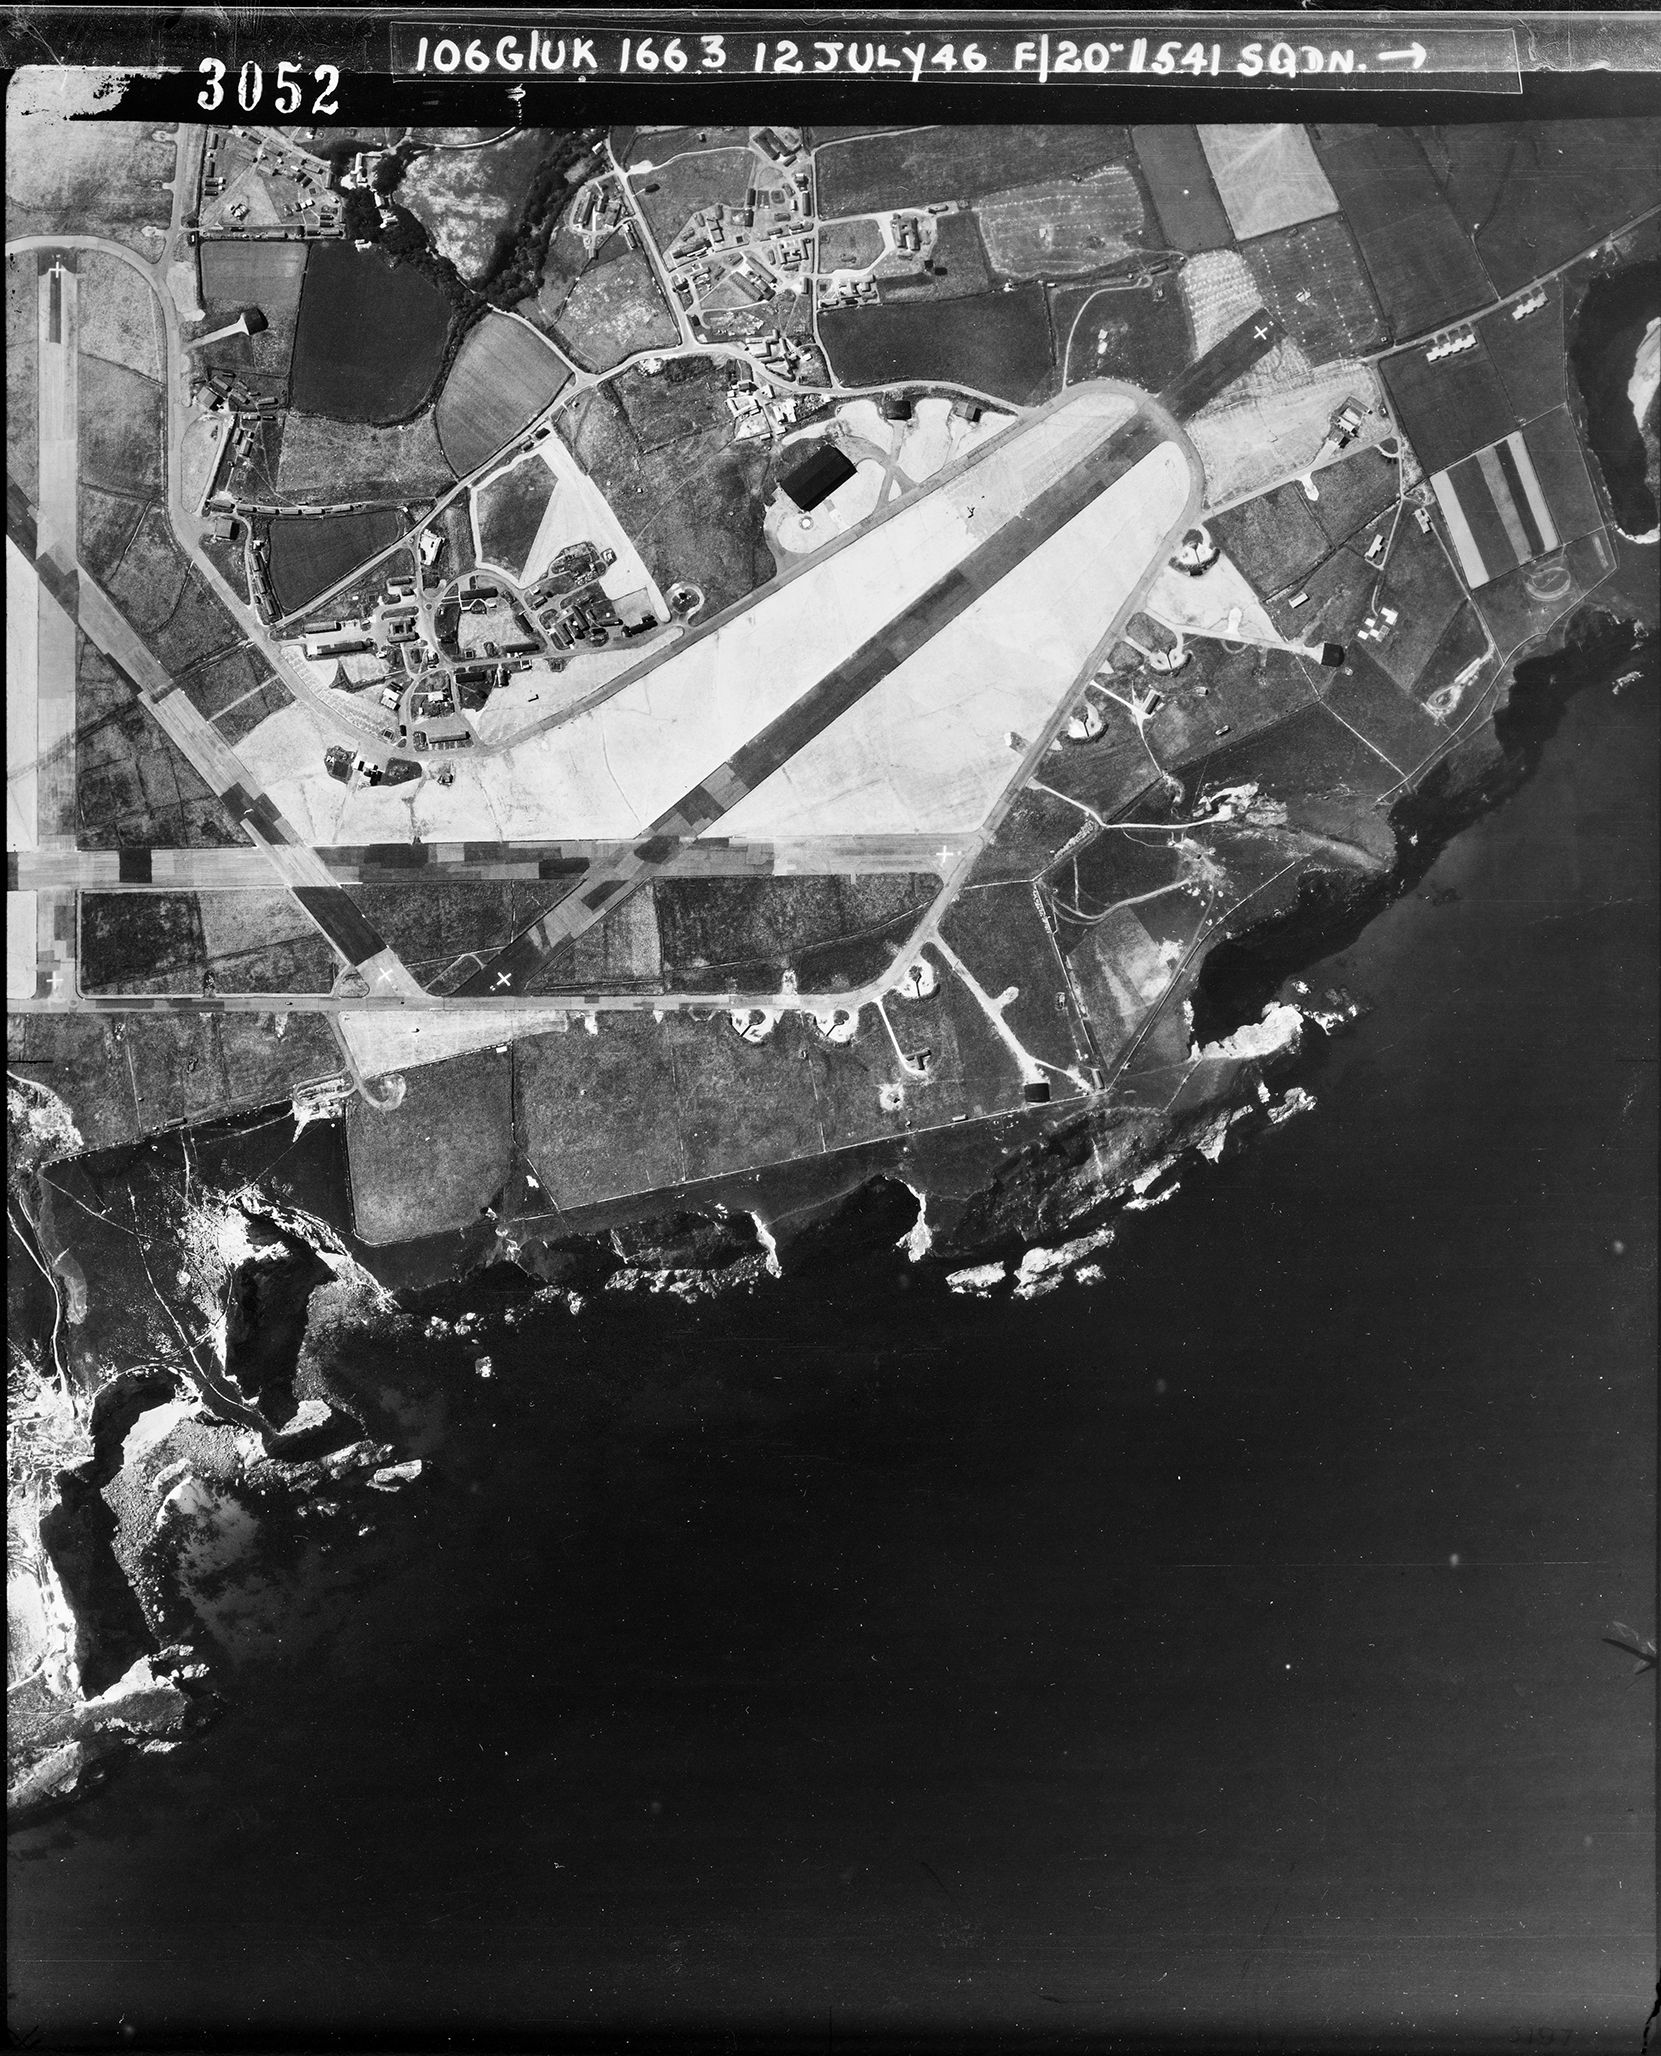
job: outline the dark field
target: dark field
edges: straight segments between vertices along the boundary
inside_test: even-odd
[[[1496,291],[1507,294],[1569,259],[1654,203],[1661,188],[1661,121],[1601,116],[1594,120],[1440,126],[1416,131],[1425,153],[1459,224],[1477,224],[1474,242]]]
[[[1255,239],[1241,247],[1267,305],[1315,365],[1366,354],[1387,341],[1386,326],[1351,233],[1340,216],[1329,216]]]
[[[440,577],[450,578],[473,568],[475,557],[472,533],[466,502],[462,499],[448,504],[434,519],[432,526],[446,538],[446,547],[439,557],[435,570]]]
[[[422,881],[408,885],[353,885],[349,895],[376,931],[426,983],[467,952],[499,950],[561,897],[561,886],[504,881],[437,883]]]
[[[1313,125],[1310,132],[1318,156],[1358,242],[1380,303],[1398,341],[1461,315],[1476,311],[1497,297],[1462,228],[1450,212],[1422,151],[1409,131],[1364,126]]]
[[[484,1051],[437,1064],[410,1067],[405,1097],[392,1115],[378,1115],[363,1107],[347,1117],[354,1225],[358,1237],[374,1245],[432,1234],[435,1224],[476,1223],[481,1207],[495,1199],[514,1159],[513,1079],[529,1045],[517,1045],[511,1055]]]
[[[478,525],[483,556],[518,577],[554,491],[554,475],[540,458],[531,458],[496,478],[476,496]]]
[[[742,965],[763,966],[772,976],[819,945],[873,934],[910,915],[919,915],[939,889],[933,874],[856,877],[839,876],[744,879],[663,879],[653,885],[664,968],[671,980],[702,971],[723,972]]]
[[[1384,360],[1381,368],[1398,419],[1427,473],[1435,473],[1506,435],[1518,424],[1503,384],[1487,354],[1484,339],[1491,322],[1482,325],[1476,350],[1431,364],[1418,349]]]
[[[340,580],[348,576],[357,564],[394,544],[402,530],[398,512],[388,509],[361,515],[275,518],[269,525],[269,554],[271,585],[285,614],[295,612]]]
[[[1150,290],[1103,290],[1092,285],[1054,287],[1049,294],[1050,320],[1058,358],[1066,352],[1070,335],[1074,338],[1065,371],[1073,383],[1099,375],[1118,378],[1157,393],[1191,354],[1189,329],[1180,294],[1169,281],[1160,299]],[[1109,333],[1106,354],[1097,355],[1098,333],[1104,329]]]
[[[347,241],[327,241],[312,245],[300,306],[292,369],[292,403],[304,412],[375,424],[394,423],[414,413],[429,393],[442,362],[451,319],[450,302],[427,277],[409,265],[393,265],[374,251],[359,252]]]
[[[328,943],[285,894],[159,892],[116,894],[85,893],[81,898],[82,977],[87,989],[98,992],[200,993],[208,972],[221,992],[244,994],[328,991],[339,963]]]
[[[1183,123],[1154,127],[1135,127],[1129,132],[1167,247],[1189,254],[1229,247],[1234,237],[1218,195],[1195,127]]]
[[[158,383],[124,367],[82,353],[79,368],[78,457],[80,477],[86,483],[122,493],[150,496],[160,489],[161,470],[162,396]]]
[[[140,981],[168,978],[170,974],[193,973],[198,980],[207,963],[198,898],[194,892],[107,894],[88,892],[80,895],[80,945],[82,985],[92,992],[130,989]]]
[[[1044,387],[1055,362],[1044,290],[1035,284],[1006,293],[998,292],[937,304],[829,310],[820,315],[820,333],[839,381],[853,386],[903,381],[958,384],[1021,404]]]
[[[775,565],[762,535],[762,508],[774,482],[774,456],[769,444],[731,442],[723,429],[679,440],[654,451],[643,448],[613,395],[602,388],[561,416],[561,432],[610,503],[661,587],[680,579],[698,585],[708,597],[705,618],[744,598],[774,575]]]
[[[155,653],[174,676],[182,676],[190,667],[208,657],[232,647],[242,640],[241,630],[196,573],[189,567],[176,606],[166,622],[149,637]]]
[[[570,378],[567,366],[530,326],[509,316],[491,312],[466,335],[447,376],[437,407],[436,425],[445,458],[459,477],[486,463],[550,404]]]
[[[1119,126],[1035,125],[1031,126],[954,126],[872,136],[822,151],[817,158],[819,207],[828,216],[868,212],[952,198],[967,202],[986,194],[1130,160],[1129,131]]]
[[[1414,695],[1423,702],[1462,674],[1487,648],[1488,640],[1481,617],[1468,601],[1464,601],[1445,628],[1438,644],[1422,671]]]
[[[1370,645],[1353,648],[1342,672],[1325,689],[1327,709],[1347,722],[1402,775],[1411,775],[1445,738],[1446,731],[1383,670]]]
[[[944,218],[938,225],[937,240],[930,269],[889,278],[879,277],[879,291],[884,304],[955,298],[986,291],[992,280],[986,252],[974,214],[964,213]]]
[[[1331,546],[1299,484],[1290,484],[1215,517],[1210,524],[1217,541],[1261,592],[1270,593],[1303,578]]]

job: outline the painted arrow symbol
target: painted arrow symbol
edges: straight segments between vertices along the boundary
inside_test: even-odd
[[[1378,53],[1377,61],[1383,62],[1399,60],[1410,60],[1412,69],[1416,71],[1421,68],[1428,53],[1425,46],[1416,41],[1408,49],[1384,52]]]

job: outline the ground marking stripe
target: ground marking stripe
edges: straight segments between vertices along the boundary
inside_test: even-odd
[[[1448,472],[1434,474],[1431,483],[1459,557],[1468,585],[1475,588],[1487,582],[1490,575],[1475,541],[1463,508],[1452,486]]]
[[[1521,521],[1502,467],[1494,449],[1490,447],[1479,452],[1476,461],[1494,506],[1519,563],[1527,562],[1532,553],[1528,536]]]
[[[1523,434],[1517,430],[1506,439],[1506,445],[1515,461],[1527,500],[1548,551],[1559,548],[1560,537],[1541,487]]]

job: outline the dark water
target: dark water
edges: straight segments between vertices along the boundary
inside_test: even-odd
[[[283,1647],[230,1673],[231,1713],[191,1749],[132,1769],[75,1812],[11,1840],[11,2020],[48,2040],[223,2041],[323,2029],[396,2038],[718,2025],[827,2047],[865,2032],[1101,2042],[1107,2034],[1483,2047],[1536,2031],[1635,2049],[1654,1981],[1653,1685],[1598,1638],[1611,1617],[1653,1628],[1656,695],[1648,684],[1573,700],[1533,779],[1311,983],[1343,982],[1377,1009],[1306,1074],[1320,1107],[1132,1222],[1105,1282],[1024,1307],[964,1303],[884,1252],[706,1309],[615,1301],[490,1336],[491,1382],[452,1341],[362,1371],[432,1457],[432,1477],[313,1559]]]

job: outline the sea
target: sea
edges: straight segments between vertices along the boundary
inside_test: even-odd
[[[47,2047],[552,2046],[629,2033],[632,2045],[1106,2046],[1108,2040],[1478,2048],[1549,2032],[1577,2047],[1637,2048],[1655,1974],[1654,1679],[1601,1639],[1614,1619],[1654,1633],[1657,692],[1653,652],[1638,684],[1569,698],[1530,778],[1353,942],[1303,975],[1369,1009],[1297,1073],[1317,1104],[1127,1221],[1099,1282],[1026,1304],[966,1299],[884,1242],[706,1304],[608,1294],[489,1326],[490,1378],[452,1336],[362,1366],[428,1466],[417,1486],[310,1524],[273,1630],[220,1668],[223,1716],[175,1754],[134,1761],[86,1801],[9,1839],[9,2009],[13,2036]]]

